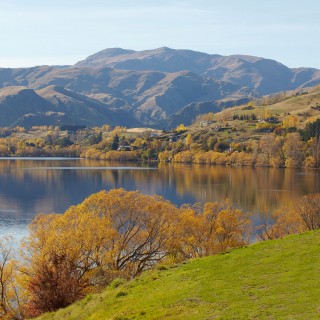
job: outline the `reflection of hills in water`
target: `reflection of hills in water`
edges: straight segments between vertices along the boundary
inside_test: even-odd
[[[317,172],[307,172],[285,169],[263,168],[241,168],[192,166],[180,165],[159,165],[159,167],[149,167],[131,163],[125,167],[123,165],[83,159],[72,160],[68,159],[54,160],[43,159],[39,160],[25,159],[0,159],[0,223],[4,224],[9,219],[23,224],[28,222],[38,213],[63,212],[71,205],[79,203],[92,193],[113,188],[124,188],[128,190],[140,190],[144,193],[160,195],[176,204],[221,200],[229,198],[234,205],[254,214],[253,221],[257,224],[266,217],[263,213],[269,213],[283,205],[289,205],[301,196],[308,193],[320,192],[319,176]]]

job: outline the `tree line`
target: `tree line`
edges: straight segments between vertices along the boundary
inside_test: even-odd
[[[182,124],[172,131],[155,136],[150,131],[136,135],[129,134],[125,128],[117,127],[113,129],[107,126],[99,128],[79,128],[69,129],[68,133],[57,128],[49,127],[43,128],[38,138],[31,137],[32,131],[26,132],[24,128],[2,129],[2,138],[0,138],[0,156],[63,156],[82,157],[90,159],[145,162],[151,161],[220,165],[247,166],[293,167],[320,168],[320,119],[306,125],[304,129],[298,130],[298,118],[290,114],[281,124],[272,120],[259,123],[251,119],[253,115],[241,115],[242,121],[254,121],[255,130],[261,136],[244,140],[231,139],[230,135],[236,132],[236,128],[228,126],[222,127],[215,125],[210,129],[204,129],[199,131],[191,132]],[[221,130],[227,130],[228,134],[223,138],[217,134]],[[34,132],[41,129],[33,128]]]

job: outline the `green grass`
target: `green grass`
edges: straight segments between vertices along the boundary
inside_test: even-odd
[[[291,236],[284,239],[259,243],[227,253],[201,259],[196,259],[177,267],[159,268],[153,271],[145,273],[133,281],[108,288],[103,294],[91,295],[69,307],[52,314],[43,315],[40,319],[93,319],[97,320],[108,319],[118,320],[135,319],[257,319],[320,319],[320,231]]]

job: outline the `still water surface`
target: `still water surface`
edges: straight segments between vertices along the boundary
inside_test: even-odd
[[[9,235],[19,238],[27,234],[27,224],[34,218],[37,213],[62,213],[71,205],[80,203],[91,194],[103,190],[122,187],[128,190],[138,190],[146,194],[159,194],[177,205],[205,201],[214,201],[229,198],[235,206],[252,213],[252,219],[255,225],[259,225],[268,219],[270,212],[284,205],[291,205],[293,201],[306,194],[320,192],[320,177],[319,172],[287,169],[261,168],[241,168],[176,165],[166,165],[144,166],[134,164],[124,165],[84,159],[49,159],[45,158],[35,159],[14,159],[0,158],[0,236]]]

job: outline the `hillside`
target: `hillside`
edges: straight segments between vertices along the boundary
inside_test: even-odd
[[[72,66],[41,66],[29,68],[0,68],[0,89],[20,87],[33,90],[43,98],[41,103],[39,98],[30,110],[30,99],[14,99],[14,93],[10,94],[13,99],[6,99],[5,107],[0,106],[6,113],[10,110],[10,116],[2,119],[0,126],[52,124],[84,124],[91,126],[103,124],[134,126],[139,125],[170,129],[175,126],[180,119],[184,119],[189,124],[200,112],[216,112],[221,110],[221,101],[225,102],[224,108],[235,105],[238,100],[272,94],[278,92],[313,86],[320,83],[320,71],[312,68],[299,68],[291,69],[276,61],[257,57],[241,55],[223,56],[187,50],[177,50],[164,47],[150,50],[138,51],[117,48],[107,49],[92,55]]]
[[[103,124],[132,126],[140,124],[134,119],[130,118],[125,110],[113,110],[107,105],[100,101],[59,86],[51,86],[45,87],[39,90],[35,90],[20,86],[11,86],[0,89],[0,127],[8,127],[21,126],[27,128],[37,125],[48,125],[73,124],[91,126],[103,125]]]
[[[257,319],[315,319],[320,317],[320,306],[319,302],[320,282],[318,275],[320,266],[319,252],[320,232],[316,231],[304,234],[291,236],[284,239],[254,244],[248,247],[206,258],[193,260],[178,267],[161,267],[154,271],[146,273],[132,281],[122,285],[116,282],[101,294],[88,296],[83,300],[63,310],[42,316],[38,320],[61,319],[84,319],[88,320],[117,319]]]
[[[232,107],[224,111],[228,118],[232,118],[233,115],[250,114],[255,114],[260,117],[271,116],[277,116],[281,122],[283,120],[289,115],[293,115],[297,117],[299,121],[299,127],[303,128],[306,123],[315,121],[316,119],[320,117],[320,87],[307,88],[300,92],[295,91],[282,94],[284,95],[279,94],[279,97],[268,97],[253,101],[253,106],[248,107],[244,104],[234,107]],[[223,112],[219,112],[216,115],[217,119],[223,116]]]

